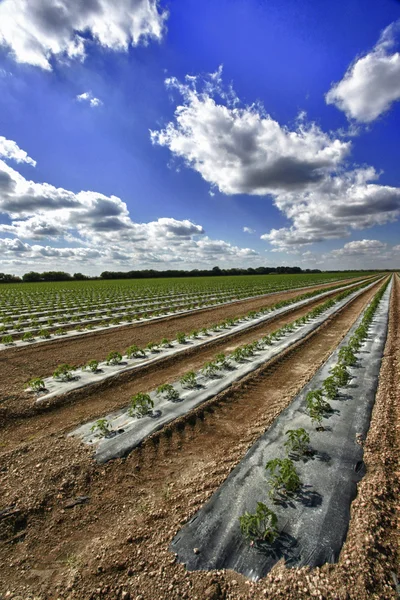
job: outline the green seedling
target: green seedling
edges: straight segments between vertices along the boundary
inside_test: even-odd
[[[321,389],[317,389],[309,392],[306,397],[306,404],[308,412],[312,422],[316,423],[317,428],[320,428],[322,423],[322,418],[326,412],[331,409],[330,405],[323,399],[322,391]]]
[[[157,395],[161,395],[168,400],[173,401],[179,399],[179,394],[177,390],[170,384],[162,384],[162,385],[158,387],[156,391]]]
[[[99,362],[97,360],[93,359],[89,361],[88,362],[83,368],[84,369],[90,370],[92,373],[96,373],[98,369]]]
[[[2,344],[7,345],[9,345],[13,344],[13,337],[10,335],[4,335],[1,339]]]
[[[209,378],[213,378],[217,376],[219,369],[220,371],[220,366],[214,362],[209,362],[205,363],[205,364],[201,370],[202,373],[205,377]]]
[[[252,514],[246,511],[239,519],[240,527],[242,535],[253,544],[264,542],[272,544],[278,535],[277,526],[277,518],[276,514],[261,502],[257,502],[257,507],[255,513]]]
[[[34,337],[32,332],[25,332],[22,337],[22,341],[34,341],[35,338]]]
[[[293,461],[287,458],[283,459],[276,458],[267,462],[265,469],[270,472],[270,477],[268,482],[270,487],[269,495],[272,497],[278,492],[283,492],[287,494],[292,494],[298,490],[301,484],[300,479],[294,465]]]
[[[242,347],[238,347],[232,352],[231,357],[235,362],[241,362],[245,361],[246,357],[246,353]]]
[[[309,448],[310,438],[309,434],[305,430],[304,428],[298,428],[300,429],[286,431],[287,440],[285,441],[284,445],[288,454],[292,453],[302,455],[306,454]]]
[[[328,399],[333,400],[337,397],[338,391],[339,386],[336,379],[333,375],[329,375],[324,381],[322,385],[325,394]]]
[[[180,378],[180,382],[183,388],[193,389],[197,387],[197,380],[196,375],[194,371],[190,371],[186,373]]]
[[[229,369],[230,365],[229,360],[224,353],[220,353],[215,356],[215,363],[222,369]]]
[[[151,398],[149,394],[143,393],[139,393],[131,398],[130,405],[128,412],[129,416],[140,418],[145,416],[149,414],[154,406],[154,402]]]
[[[134,344],[129,347],[126,351],[126,355],[129,359],[134,358],[142,358],[146,356],[145,351]]]
[[[165,348],[169,348],[172,347],[171,341],[166,338],[163,338],[160,343],[161,346]]]
[[[103,437],[104,437],[110,433],[110,429],[109,422],[104,418],[97,420],[93,426],[91,428],[90,432],[95,432],[99,434]]]
[[[340,349],[338,356],[340,362],[346,366],[353,366],[357,363],[357,358],[354,353],[351,347],[347,346],[345,346]]]
[[[67,382],[72,380],[74,376],[73,374],[74,368],[71,366],[67,364],[60,364],[56,369],[53,374],[53,378],[56,379]]]
[[[350,379],[350,375],[348,371],[347,370],[346,366],[341,363],[339,363],[333,367],[330,371],[332,375],[335,379],[339,387],[343,387],[347,385]]]
[[[122,361],[122,356],[119,352],[115,351],[111,351],[107,356],[106,361],[107,365],[117,365],[121,363]]]
[[[39,336],[43,339],[48,339],[52,336],[51,335],[49,331],[45,329],[41,329],[39,332]]]
[[[184,344],[186,341],[186,335],[183,333],[177,333],[176,338],[177,342],[180,344]]]
[[[29,387],[32,391],[37,392],[43,391],[46,389],[45,384],[43,379],[39,377],[34,377],[36,378],[33,378],[28,382],[26,387]]]

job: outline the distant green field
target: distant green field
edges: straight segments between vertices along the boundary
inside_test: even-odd
[[[360,276],[366,277],[365,273],[320,273],[316,274],[233,276],[122,280],[108,280],[6,284],[0,285],[0,340],[3,345],[11,345],[16,339],[31,343],[38,338],[48,339],[52,335],[63,335],[72,330],[79,332],[125,324],[223,304],[234,301],[280,291],[307,287],[318,284],[339,282],[344,279]]]
[[[101,295],[118,291],[130,290],[139,294],[166,293],[170,291],[181,293],[209,290],[224,290],[228,289],[247,290],[258,288],[272,291],[281,289],[299,287],[354,277],[366,276],[371,273],[344,272],[334,273],[263,275],[223,276],[176,278],[105,280],[87,281],[53,282],[6,284],[0,285],[0,299],[13,296],[17,291],[17,295],[46,295],[50,297],[54,295],[70,296],[84,294],[97,294]]]

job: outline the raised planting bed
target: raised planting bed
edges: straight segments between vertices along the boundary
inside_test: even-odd
[[[0,350],[4,350],[35,345],[85,335],[117,328],[131,326],[134,322],[139,323],[162,320],[167,318],[184,315],[257,298],[264,295],[269,296],[283,292],[280,288],[279,291],[266,292],[254,290],[254,295],[244,294],[233,291],[229,294],[218,292],[199,297],[187,296],[186,302],[177,304],[172,302],[174,295],[170,297],[167,305],[158,310],[159,303],[153,299],[143,310],[138,310],[139,307],[126,306],[123,312],[115,308],[112,316],[107,316],[105,310],[99,316],[96,303],[92,303],[89,310],[83,313],[75,307],[71,306],[63,312],[60,309],[60,316],[79,318],[78,321],[55,322],[48,326],[47,321],[53,311],[44,317],[40,317],[37,324],[33,326],[25,323],[20,330],[14,329],[10,323],[0,323]],[[293,288],[289,286],[286,291],[293,289],[304,290],[311,285]],[[115,318],[125,322],[112,323]],[[23,340],[24,334],[28,334],[28,338]],[[45,331],[45,335],[41,335],[41,330]],[[11,317],[11,315],[3,315],[3,317]],[[85,319],[84,315],[92,315]],[[15,320],[18,315],[14,315]]]
[[[206,364],[206,370],[195,374],[197,384],[194,389],[188,389],[180,382],[173,383],[173,387],[177,393],[177,398],[171,401],[157,394],[156,390],[150,393],[150,399],[154,403],[153,410],[142,418],[133,417],[129,406],[106,416],[107,431],[101,432],[94,421],[84,424],[73,431],[70,435],[80,438],[84,443],[96,446],[95,457],[98,462],[103,463],[111,459],[126,455],[147,437],[168,423],[185,414],[200,404],[213,397],[302,339],[317,329],[334,314],[374,284],[370,284],[361,290],[344,292],[346,297],[336,300],[327,300],[328,305],[315,315],[303,320],[292,328],[282,327],[276,337],[268,336],[268,342],[263,338],[257,342],[250,355],[240,357],[233,355],[226,357],[227,363],[212,373]]]
[[[178,533],[171,544],[171,550],[177,554],[178,561],[185,563],[188,570],[233,569],[252,579],[264,577],[279,560],[284,559],[288,567],[315,566],[337,561],[348,530],[351,503],[356,495],[358,483],[365,473],[362,443],[368,431],[377,388],[381,361],[386,340],[392,279],[374,310],[374,300],[358,319],[338,347],[310,382],[258,440],[211,498]],[[354,366],[345,366],[351,378],[345,386],[339,387],[329,402],[331,409],[324,414],[319,431],[311,421],[307,401],[310,393],[323,388],[333,369],[349,355],[348,349],[364,326],[365,333],[351,361]],[[274,490],[266,465],[270,460],[291,458],[300,481],[300,487],[293,493],[286,493],[282,488],[272,496],[268,493]],[[258,501],[275,513],[277,519],[268,532],[266,528],[250,537],[252,542],[242,534],[240,519],[246,512],[255,515]],[[286,451],[287,431],[303,429],[310,439],[306,453]],[[371,321],[365,326],[368,317]],[[277,536],[273,541],[275,529]]]

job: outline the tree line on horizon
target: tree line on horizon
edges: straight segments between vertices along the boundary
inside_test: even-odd
[[[158,271],[153,269],[133,270],[125,272],[119,271],[104,271],[98,276],[89,276],[82,273],[76,273],[72,274],[62,271],[48,271],[40,273],[33,271],[26,273],[20,277],[12,274],[0,273],[0,283],[9,283],[67,281],[100,280],[121,279],[171,278],[184,277],[224,276],[247,275],[290,274],[304,274],[341,272],[337,270],[303,269],[297,266],[260,267],[254,268],[234,268],[224,269],[217,266],[211,269],[171,270]],[[342,272],[372,272],[371,270],[363,269],[347,269]],[[393,269],[382,269],[373,271],[390,271]]]

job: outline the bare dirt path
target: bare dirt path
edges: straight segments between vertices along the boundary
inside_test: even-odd
[[[9,507],[9,515],[0,520],[0,593],[10,591],[9,597],[50,599],[57,598],[79,599],[194,600],[216,599],[257,600],[262,598],[359,600],[395,598],[387,580],[390,575],[384,566],[384,579],[377,580],[373,576],[367,587],[358,563],[359,544],[346,543],[347,561],[310,572],[306,569],[294,571],[278,565],[267,578],[255,584],[233,572],[187,573],[183,565],[177,564],[168,549],[169,543],[179,528],[217,488],[251,445],[311,377],[346,333],[373,294],[368,291],[327,322],[318,332],[185,418],[153,436],[128,457],[100,467],[93,463],[89,453],[75,441],[57,434],[38,440],[29,441],[1,457],[0,475],[4,493],[1,508]],[[392,324],[399,316],[398,304],[392,305],[390,337],[397,336],[397,358],[399,350],[399,331]],[[380,562],[381,556],[364,543],[367,564]],[[378,431],[375,440],[378,447],[371,446],[372,460],[381,452]],[[87,498],[71,508],[72,499]],[[374,411],[374,422],[379,421],[380,413],[379,408]],[[388,368],[391,373],[393,360],[387,356]],[[392,408],[398,397],[398,390],[391,400]],[[400,286],[396,282],[395,293],[399,298]],[[394,427],[387,420],[383,429]],[[386,406],[387,396],[383,393],[382,404]],[[361,519],[366,516],[361,505]],[[376,485],[375,494],[381,493]]]
[[[99,384],[73,391],[67,395],[53,399],[53,403],[48,408],[36,405],[32,396],[24,392],[6,403],[2,421],[3,446],[8,450],[23,440],[39,437],[54,432],[66,431],[83,422],[103,415],[111,411],[127,405],[131,396],[139,392],[147,392],[164,383],[170,383],[178,379],[189,370],[198,370],[208,361],[213,360],[217,352],[231,352],[235,347],[252,341],[306,314],[314,307],[326,301],[327,297],[287,313],[251,329],[211,343],[202,347],[188,347],[187,351],[175,356],[170,356],[142,369],[128,372]],[[368,294],[373,294],[380,284],[376,284]]]
[[[73,338],[61,338],[36,345],[10,349],[0,352],[0,371],[2,375],[0,382],[0,404],[18,392],[30,378],[39,376],[43,377],[51,375],[59,364],[66,363],[76,366],[82,365],[91,359],[104,360],[110,350],[116,350],[123,353],[132,343],[142,347],[151,342],[158,342],[165,338],[174,339],[179,331],[188,333],[193,330],[211,326],[227,318],[245,314],[249,311],[272,305],[282,300],[293,298],[303,293],[332,286],[339,282],[332,282],[328,284],[312,286],[306,290],[292,290],[213,308],[201,310],[191,314],[173,316],[157,321],[140,323],[109,330],[104,330]],[[339,283],[344,285],[354,280],[346,280]]]

